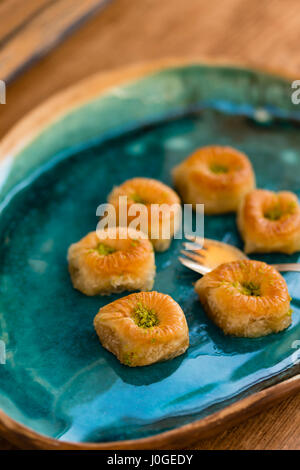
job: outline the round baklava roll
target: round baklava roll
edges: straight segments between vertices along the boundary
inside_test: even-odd
[[[290,298],[285,280],[276,269],[263,262],[248,260],[220,264],[216,269],[200,278],[195,285],[195,289],[204,308],[208,315],[226,334],[243,337],[258,337],[285,330],[291,323],[291,317]]]
[[[68,251],[69,270],[74,288],[89,296],[101,294],[103,295],[112,293],[121,292],[125,290],[151,290],[154,282],[155,272],[155,261],[153,249],[151,242],[146,238],[144,234],[133,229],[125,227],[117,227],[90,233],[76,243],[72,244]]]
[[[188,328],[185,316],[180,306],[168,295],[153,291],[132,294],[117,300],[101,308],[94,320],[94,325],[102,345],[116,356],[121,363],[131,367],[148,365],[157,362],[171,359],[184,353],[189,345],[189,337]]]
[[[147,233],[156,251],[164,251],[168,249],[174,234],[177,230],[180,222],[180,200],[177,194],[169,187],[163,183],[157,180],[148,178],[137,177],[126,181],[119,186],[114,188],[108,197],[108,203],[112,204],[116,210],[117,222],[123,219],[126,212],[127,225],[132,224],[134,220],[140,217],[144,217],[143,222],[139,228]],[[120,226],[124,224],[119,222]]]
[[[215,146],[207,146],[197,150],[179,165],[173,169],[173,174],[174,184],[182,198],[184,203],[192,204],[196,210],[196,204],[204,204],[204,210],[206,214],[218,214],[235,211],[237,210],[240,202],[247,193],[255,187],[255,176],[250,162],[245,154],[231,147]]]
[[[238,213],[237,221],[240,232],[245,243],[245,253],[259,252],[263,253],[272,252],[280,252],[290,254],[300,250],[300,208],[297,196],[291,192],[283,191],[276,193],[266,190],[259,189],[249,192],[241,203]]]

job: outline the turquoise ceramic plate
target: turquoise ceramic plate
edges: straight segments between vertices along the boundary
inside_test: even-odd
[[[113,300],[118,296],[88,298],[73,289],[68,274],[66,259],[67,247],[97,226],[96,207],[103,203],[112,187],[134,176],[149,176],[171,185],[170,169],[198,147],[209,144],[232,145],[248,154],[256,171],[258,187],[278,190],[288,189],[300,194],[300,109],[291,102],[290,83],[282,78],[250,70],[224,66],[184,65],[153,71],[131,82],[98,93],[58,115],[52,114],[36,135],[27,136],[32,129],[24,124],[18,129],[28,137],[26,145],[6,142],[2,147],[1,186],[0,338],[6,345],[6,363],[0,366],[0,406],[7,416],[40,433],[63,441],[80,442],[102,442],[149,437],[200,419],[253,392],[264,388],[296,373],[294,342],[300,339],[300,274],[290,272],[285,276],[293,302],[293,323],[287,330],[279,334],[257,339],[227,338],[205,315],[193,290],[197,275],[181,266],[177,260],[181,242],[174,241],[169,251],[156,255],[157,273],[154,289],[171,295],[182,307],[186,315],[190,332],[190,347],[186,354],[168,362],[132,369],[122,365],[100,345],[93,328],[93,319],[100,307]],[[205,236],[241,246],[234,215],[205,217]],[[274,254],[258,258],[270,262],[297,262],[299,255],[286,256]],[[31,116],[35,123],[43,120],[43,109]]]

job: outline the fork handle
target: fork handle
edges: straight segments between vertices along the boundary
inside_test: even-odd
[[[300,272],[300,263],[285,263],[281,264],[272,264],[273,267],[279,271],[284,272],[293,271]]]

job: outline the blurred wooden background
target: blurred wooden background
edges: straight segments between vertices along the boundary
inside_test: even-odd
[[[93,73],[128,65],[135,62],[170,56],[215,58],[225,57],[232,61],[248,62],[252,66],[267,66],[277,70],[289,70],[300,80],[300,0],[223,0],[215,3],[203,0],[113,0],[97,12],[57,46],[26,70],[7,86],[7,105],[0,105],[0,137],[22,116],[42,101],[58,91]],[[300,449],[300,394],[284,401],[275,407],[212,439],[199,442],[194,449]],[[28,29],[25,37],[31,40],[30,31],[39,31],[40,36],[35,36],[30,45],[40,50],[40,39],[55,30],[55,22],[49,22],[47,15],[41,22],[37,10],[43,4],[59,4],[59,8],[68,18],[68,24],[78,23],[78,16],[68,15],[78,0],[43,1],[39,0],[0,0],[0,67],[8,51],[13,51],[13,64],[24,57],[22,41],[16,41],[24,33],[23,24]],[[22,23],[22,18],[31,18],[33,14],[35,18],[34,29],[28,20]],[[11,448],[10,444],[0,439],[0,449]],[[14,31],[14,49],[10,40],[9,31]],[[88,0],[88,4],[93,7],[99,3]],[[5,35],[6,41],[1,40]]]

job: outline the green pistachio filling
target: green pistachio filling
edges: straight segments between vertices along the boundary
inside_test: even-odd
[[[95,251],[97,251],[99,255],[105,256],[114,253],[116,250],[114,248],[103,243],[99,243]]]
[[[290,214],[295,213],[295,212],[297,208],[297,203],[295,201],[291,201],[288,205],[287,213],[288,212]]]
[[[157,316],[153,310],[146,307],[140,302],[139,302],[136,307],[133,313],[133,317],[135,322],[139,327],[144,328],[150,328],[158,325],[159,321]]]
[[[283,213],[283,212],[279,205],[275,205],[267,211],[265,212],[264,217],[272,221],[276,221],[280,219],[282,217]]]
[[[250,283],[245,283],[241,284],[241,288],[240,289],[242,294],[249,296],[256,296],[256,297],[261,295],[259,285],[256,284],[252,282],[248,282]]]
[[[139,245],[140,241],[137,239],[132,239],[130,244],[131,244],[132,247],[135,247]]]
[[[132,366],[132,362],[136,355],[134,352],[128,352],[123,355],[123,361],[124,365],[131,366]]]
[[[136,193],[135,193],[131,195],[131,199],[136,203],[142,204],[146,204],[146,201],[140,196]]]
[[[228,172],[228,168],[225,166],[221,164],[219,164],[215,163],[211,165],[210,168],[211,171],[216,174],[223,174]]]
[[[277,204],[265,212],[264,217],[272,221],[276,221],[281,219],[281,217],[290,215],[294,213],[297,207],[297,205],[293,200],[284,211],[281,207],[280,204]]]
[[[292,308],[291,307],[288,311],[287,315],[291,316],[293,312]]]

